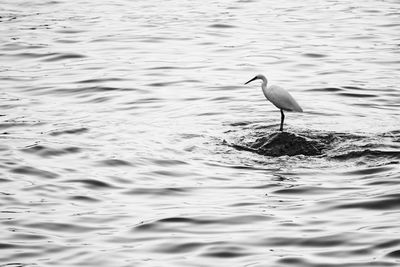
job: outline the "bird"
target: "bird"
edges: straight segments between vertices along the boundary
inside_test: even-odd
[[[283,132],[283,125],[285,116],[283,111],[298,112],[303,112],[303,110],[293,97],[283,88],[279,86],[272,85],[267,88],[268,79],[264,75],[260,74],[245,83],[245,85],[251,82],[259,79],[263,81],[261,86],[265,97],[274,105],[280,110],[281,114],[281,118],[280,131]]]

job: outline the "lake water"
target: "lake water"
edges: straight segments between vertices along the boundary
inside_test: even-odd
[[[0,266],[360,266],[400,266],[400,118],[399,59],[400,1],[261,1],[127,1],[17,1],[5,0],[0,5]],[[297,134],[331,134],[339,139],[327,156],[269,157],[235,149],[229,144],[278,131],[281,113],[262,94],[259,82],[242,85],[258,73],[266,74],[270,84],[283,86],[291,92],[306,112],[286,114],[285,130]]]

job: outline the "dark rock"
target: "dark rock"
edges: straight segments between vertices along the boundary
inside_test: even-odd
[[[257,153],[264,155],[271,156],[278,156],[287,155],[289,156],[300,155],[300,154],[308,156],[321,155],[322,151],[325,146],[317,141],[301,136],[292,133],[284,132],[277,132],[279,133],[274,133],[268,136],[259,138],[255,142],[251,147],[257,150]]]
[[[278,157],[286,155],[291,156],[299,155],[314,156],[323,154],[323,150],[333,141],[333,138],[327,135],[324,139],[320,140],[314,139],[311,137],[307,137],[299,135],[293,133],[283,132],[276,132],[262,137],[258,138],[254,141],[250,143],[243,145],[234,145],[235,149],[245,150],[268,156]]]
[[[315,141],[292,133],[282,132],[274,133],[266,137],[259,138],[251,147],[257,149],[257,152],[264,155],[273,156],[278,156],[287,155],[289,156],[300,155],[300,154],[309,156],[318,155],[322,154],[323,145]]]
[[[362,164],[366,162],[372,162],[378,159],[384,159],[391,164],[397,164],[400,157],[400,146],[397,144],[400,139],[400,130],[384,133],[377,136],[369,136],[357,134],[337,132],[307,131],[294,133],[286,132],[270,132],[270,128],[266,127],[256,127],[252,126],[241,128],[241,135],[232,142],[226,142],[224,143],[239,150],[243,150],[271,157],[290,156],[294,156],[299,155],[324,157],[334,160],[342,161],[355,160],[353,161],[361,160]]]

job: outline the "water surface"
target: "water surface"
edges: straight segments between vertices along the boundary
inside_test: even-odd
[[[398,1],[282,1],[111,1],[103,3],[92,1],[19,1],[3,1],[0,10],[0,184],[0,266],[334,266],[398,266],[400,262],[399,214],[400,206],[400,135],[398,74],[400,70],[398,33],[400,29]],[[340,141],[327,156],[268,157],[235,149],[228,143],[245,142],[279,129],[279,111],[264,99],[259,84],[242,85],[257,73],[265,73],[270,83],[288,88],[306,112],[286,114],[285,129],[296,134],[333,134]]]

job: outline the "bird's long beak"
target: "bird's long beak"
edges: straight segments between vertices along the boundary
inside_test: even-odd
[[[257,79],[257,77],[255,77],[245,83],[245,85]]]

